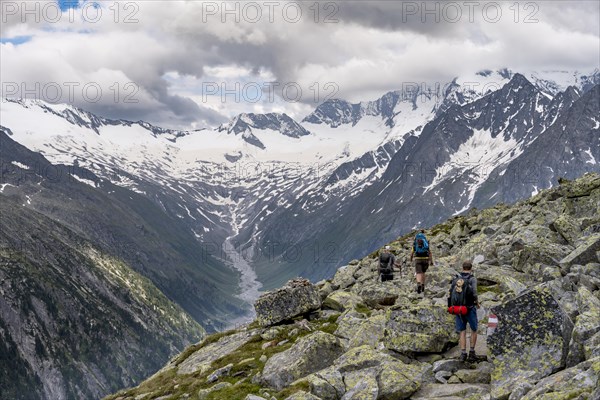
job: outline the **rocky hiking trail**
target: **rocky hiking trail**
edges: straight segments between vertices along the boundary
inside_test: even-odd
[[[392,281],[381,283],[377,278],[378,251],[339,269],[332,279],[313,284],[300,278],[288,282],[283,288],[265,293],[255,303],[256,319],[251,323],[233,330],[212,335],[187,349],[154,375],[138,386],[109,396],[109,400],[172,399],[312,400],[487,399],[599,400],[600,394],[600,174],[588,174],[575,181],[562,180],[559,186],[541,192],[532,198],[510,206],[502,204],[483,210],[474,210],[426,230],[436,263],[428,272],[425,295],[416,294],[413,272],[407,263],[415,231],[389,243],[404,268]],[[454,330],[454,317],[445,311],[449,283],[465,259],[473,260],[481,307],[477,352],[481,359],[474,363],[459,361],[458,336]],[[491,313],[498,317],[498,327],[488,336],[487,320]]]

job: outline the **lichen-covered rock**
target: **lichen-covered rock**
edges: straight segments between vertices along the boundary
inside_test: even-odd
[[[251,394],[249,394],[243,399],[246,400],[268,400],[263,397]]]
[[[449,384],[445,385],[435,384],[426,384],[411,397],[412,400],[427,400],[447,398],[448,399],[482,399],[489,398],[490,386],[483,384],[466,384]]]
[[[513,270],[505,267],[501,267],[486,265],[477,266],[477,269],[474,274],[478,280],[478,287],[484,287],[483,283],[494,284],[498,285],[498,292],[504,295],[516,296],[526,290],[527,286],[518,279],[524,279],[524,275],[516,272]]]
[[[491,381],[491,374],[493,367],[490,363],[485,362],[478,364],[476,369],[461,369],[455,372],[455,376],[463,383],[474,383],[489,384]]]
[[[400,289],[390,281],[380,283],[365,285],[361,288],[359,294],[365,304],[372,308],[375,308],[381,306],[389,306],[394,305],[395,301],[400,295]]]
[[[338,400],[345,394],[345,386],[342,374],[333,366],[310,375],[306,379],[310,387],[310,392],[324,400]]]
[[[378,370],[375,368],[369,368],[364,370],[351,371],[344,374],[344,380],[346,392],[342,398],[344,400],[376,400],[379,395],[379,387],[376,378]]]
[[[578,291],[577,298],[578,308],[580,313],[576,318],[569,348],[569,353],[567,359],[567,367],[573,366],[585,360],[586,356],[584,346],[587,340],[593,337],[596,333],[600,331],[600,299],[596,298],[589,290],[584,287],[580,287]]]
[[[368,318],[358,326],[358,328],[349,339],[348,346],[351,348],[367,345],[373,348],[377,348],[380,342],[383,340],[386,322],[387,321],[385,315],[375,315]]]
[[[584,354],[586,359],[592,359],[590,358],[600,357],[600,330],[590,338],[585,341],[583,346],[584,350]]]
[[[307,393],[303,391],[299,391],[287,397],[285,400],[325,400],[310,393]]]
[[[577,248],[561,260],[560,263],[561,267],[568,271],[569,267],[575,264],[586,265],[584,264],[599,262],[600,260],[598,254],[600,251],[600,234],[595,234],[588,237],[580,238],[580,243]]]
[[[178,365],[177,374],[191,374],[197,372],[204,373],[210,370],[212,362],[233,352],[246,343],[253,337],[256,331],[250,331],[246,332],[238,332],[220,339],[217,342],[209,344],[200,348]]]
[[[465,363],[457,359],[448,359],[444,360],[440,360],[433,363],[433,367],[432,371],[435,373],[442,371],[446,371],[452,373],[453,373],[460,369],[466,367]]]
[[[319,294],[321,298],[321,300],[324,300],[334,291],[332,286],[330,282],[326,281],[320,288],[319,286]]]
[[[592,395],[592,393],[599,383],[600,371],[600,358],[596,358],[579,364],[571,368],[561,371],[546,378],[537,383],[521,400],[546,399],[596,399]]]
[[[356,281],[354,275],[357,271],[359,269],[359,265],[348,265],[339,268],[335,274],[333,278],[331,283],[334,290],[345,289],[353,285]]]
[[[257,321],[263,326],[269,326],[318,309],[321,307],[321,298],[315,286],[305,279],[296,279],[290,281],[283,287],[277,290],[265,293],[256,301],[254,305],[257,316]]]
[[[498,318],[498,325],[494,333],[487,338],[487,344],[493,356],[494,370],[492,374],[492,397],[502,399],[508,398],[516,381],[523,380],[536,381],[564,368],[573,325],[571,320],[554,298],[550,289],[547,285],[540,285],[505,303],[491,310]]]
[[[223,376],[228,375],[233,367],[233,364],[229,364],[216,370],[207,377],[207,382],[211,383],[215,382]]]
[[[339,290],[331,293],[327,297],[323,302],[322,307],[325,309],[329,309],[338,311],[342,312],[348,309],[354,308],[358,304],[362,302],[362,299],[354,293]]]
[[[388,310],[388,320],[385,330],[384,342],[387,348],[402,353],[412,354],[418,353],[441,352],[450,345],[457,343],[458,338],[455,332],[454,317],[446,312],[446,308],[426,305],[410,305]]]
[[[593,190],[600,187],[600,175],[591,173],[587,173],[578,179],[573,181],[562,181],[565,183],[561,183],[560,190],[560,194],[568,198],[576,198],[590,195]]]
[[[280,390],[287,386],[296,380],[304,377],[312,373],[330,366],[337,357],[342,354],[343,349],[338,338],[330,334],[321,331],[317,331],[309,335],[301,338],[289,349],[274,355],[267,361],[263,370],[260,380],[263,384],[275,389]]]
[[[379,390],[379,395],[378,399],[385,400],[394,400],[407,399],[420,388],[419,370],[415,367],[398,362],[391,362],[383,364],[377,379]]]
[[[582,233],[579,225],[576,219],[571,216],[567,214],[561,214],[556,220],[552,222],[552,226],[570,245],[575,245],[581,236]]]
[[[366,320],[367,316],[364,314],[360,313],[353,309],[346,311],[339,316],[336,322],[338,326],[335,332],[335,335],[343,339],[346,348],[349,340],[356,335],[361,326]]]

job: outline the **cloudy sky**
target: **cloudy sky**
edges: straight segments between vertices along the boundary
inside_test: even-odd
[[[518,72],[553,70],[592,72],[600,66],[600,1],[521,1],[499,2],[477,1],[320,1],[104,1],[1,1],[0,76],[3,97],[33,97],[55,102],[68,102],[107,117],[149,121],[165,127],[190,129],[216,125],[241,112],[286,112],[296,118],[302,118],[317,104],[332,97],[356,101],[375,99],[387,91],[401,88],[408,82],[446,83],[455,77],[485,69],[495,70],[506,67]]]

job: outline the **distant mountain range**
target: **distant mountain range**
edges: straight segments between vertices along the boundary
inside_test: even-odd
[[[241,319],[261,290],[276,287],[299,274],[315,281],[333,275],[337,267],[417,227],[427,227],[467,210],[502,202],[511,203],[555,184],[559,177],[575,178],[589,171],[600,171],[600,73],[547,72],[524,75],[503,70],[482,72],[453,80],[442,86],[412,85],[386,94],[374,101],[351,103],[338,99],[326,101],[299,122],[285,114],[241,114],[218,128],[193,131],[171,131],[147,123],[105,119],[69,105],[50,104],[34,100],[3,100],[0,106],[2,117],[2,168],[0,198],[13,209],[35,217],[31,227],[42,220],[68,230],[105,256],[117,259],[156,288],[209,331],[219,330]],[[2,227],[8,238],[15,227],[3,222]],[[13,318],[0,307],[2,324]],[[17,299],[28,295],[12,288]],[[64,179],[54,177],[59,170]]]

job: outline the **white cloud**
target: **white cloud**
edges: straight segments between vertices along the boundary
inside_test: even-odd
[[[321,3],[317,22],[313,3],[300,3],[303,17],[293,24],[281,11],[288,2],[281,2],[272,15],[261,1],[262,18],[257,22],[248,21],[250,8],[237,24],[234,14],[222,14],[222,2],[190,1],[102,2],[102,18],[91,24],[94,9],[86,5],[86,14],[80,9],[67,12],[55,23],[22,15],[6,8],[7,0],[2,0],[0,6],[11,13],[3,13],[2,39],[30,35],[32,40],[20,45],[1,43],[1,78],[3,82],[34,84],[77,82],[81,87],[92,82],[100,84],[104,92],[101,101],[92,104],[77,90],[74,104],[112,118],[142,119],[170,127],[214,125],[239,112],[285,111],[300,118],[310,111],[311,103],[322,101],[336,86],[336,96],[354,101],[373,99],[387,91],[400,88],[403,82],[445,82],[455,76],[483,69],[511,68],[517,71],[549,69],[569,69],[589,72],[600,65],[599,2],[538,2],[526,9],[525,3],[503,2],[502,15],[496,23],[490,22],[495,10],[491,7],[483,14],[487,2],[481,2],[470,23],[467,7],[461,6],[462,17],[455,24],[443,20],[448,2],[439,4],[438,15],[408,8],[411,4],[419,8],[423,2],[356,1],[335,3],[337,7],[325,9],[327,2]],[[220,94],[208,98],[202,94],[203,84],[215,82],[231,88],[238,84],[277,82],[279,87],[299,83],[303,96],[301,103],[289,102],[279,96],[272,101],[265,95],[256,102],[221,100]],[[135,83],[137,103],[126,103],[124,97],[133,93],[129,82]],[[236,5],[242,14],[247,2],[230,3],[230,9]],[[331,12],[338,23],[323,23]],[[39,2],[41,8],[51,9],[51,2]],[[120,89],[118,101],[114,101],[115,88]],[[524,23],[527,16],[538,23]],[[518,15],[513,4],[520,5]]]

